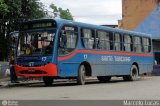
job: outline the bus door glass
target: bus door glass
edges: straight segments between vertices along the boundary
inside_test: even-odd
[[[62,74],[62,76],[73,75],[73,72],[70,72],[74,70],[71,69],[74,64],[69,64],[69,65],[64,64],[64,61],[67,62],[67,63],[72,61],[73,63],[76,62],[76,59],[72,59],[71,61],[71,58],[73,58],[67,55],[70,55],[75,49],[77,45],[77,41],[78,35],[77,31],[78,31],[77,27],[72,26],[68,25],[64,25],[61,29],[60,34],[59,32],[58,45],[58,67],[60,67],[60,72],[62,72],[58,74],[61,76]],[[68,56],[69,58],[65,58]]]
[[[58,50],[58,54],[59,56],[64,55],[66,55],[72,52],[74,51],[72,50],[75,50],[77,42],[77,28],[72,26],[63,26],[60,33],[59,38]]]

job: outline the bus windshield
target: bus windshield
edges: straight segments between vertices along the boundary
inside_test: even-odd
[[[35,32],[21,32],[19,38],[18,44],[17,55],[20,56],[35,56],[48,55],[52,55],[53,51],[53,44],[55,36],[56,31],[41,31],[37,32],[37,31]]]

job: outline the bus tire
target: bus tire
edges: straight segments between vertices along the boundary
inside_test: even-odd
[[[44,76],[46,77],[43,77],[43,80],[46,86],[52,86],[53,81],[53,77],[48,76]]]
[[[103,82],[109,82],[111,80],[111,76],[99,76],[96,78],[100,81],[99,82],[105,83]]]
[[[86,70],[84,65],[80,65],[78,72],[78,74],[77,81],[78,85],[84,85],[85,84]]]
[[[123,76],[123,79],[126,81],[136,81],[138,78],[139,74],[138,69],[136,65],[132,65],[130,72],[130,75],[127,75]]]

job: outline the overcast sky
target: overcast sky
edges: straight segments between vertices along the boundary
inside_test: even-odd
[[[83,22],[88,23],[100,25],[114,24],[118,24],[118,20],[122,18],[122,0],[40,0],[46,7],[48,9],[50,4],[52,3],[59,7],[64,8],[62,9],[66,9],[68,8],[73,16],[75,21]]]

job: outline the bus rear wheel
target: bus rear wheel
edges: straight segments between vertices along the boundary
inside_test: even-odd
[[[130,75],[123,76],[123,79],[126,81],[136,81],[138,78],[139,74],[138,69],[136,65],[132,65],[130,73]]]
[[[48,76],[44,76],[46,77],[43,77],[43,80],[46,86],[52,86],[53,81],[53,77]]]
[[[85,83],[86,74],[86,70],[84,65],[80,65],[78,72],[77,83],[80,85],[84,85]]]
[[[104,83],[105,82],[109,82],[111,80],[111,76],[98,76],[97,78],[99,81]]]

